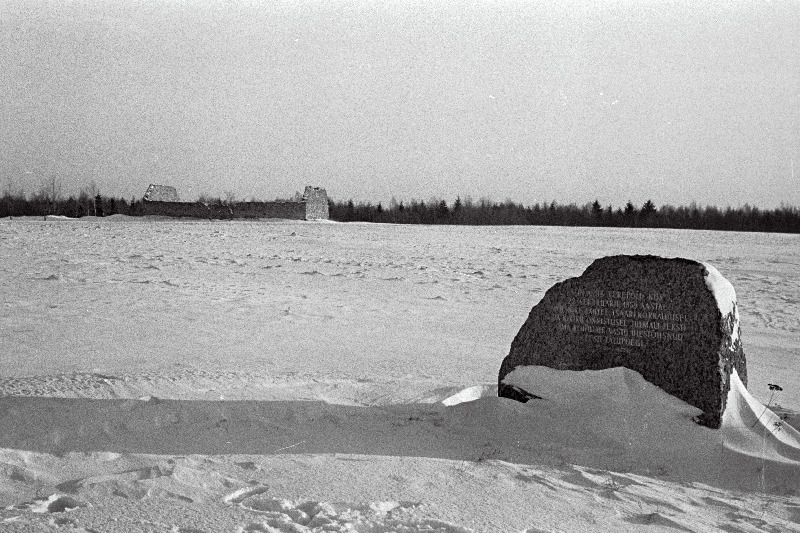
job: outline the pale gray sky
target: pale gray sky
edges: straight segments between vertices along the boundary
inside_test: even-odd
[[[68,1],[0,0],[0,189],[10,181],[30,192],[47,176],[56,174],[70,193],[93,180],[105,194],[141,197],[150,182],[176,186],[183,199],[232,190],[241,198],[286,196],[308,184],[326,187],[333,198],[371,200],[466,196],[513,200],[527,204],[540,201],[634,203],[740,205],[800,205],[800,2],[796,0],[718,1],[476,1],[330,1],[86,0]]]

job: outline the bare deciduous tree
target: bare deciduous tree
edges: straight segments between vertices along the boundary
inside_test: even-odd
[[[36,196],[47,202],[50,206],[50,214],[55,214],[56,209],[55,206],[57,201],[61,199],[62,189],[61,180],[56,175],[52,175],[44,179],[43,179],[39,190]]]
[[[91,180],[86,186],[81,189],[81,191],[86,193],[87,197],[92,198],[96,197],[99,192],[98,186],[94,180]]]

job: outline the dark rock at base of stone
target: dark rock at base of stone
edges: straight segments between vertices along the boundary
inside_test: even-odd
[[[534,307],[512,343],[509,355],[504,359],[499,372],[498,396],[527,401],[537,393],[503,383],[504,378],[518,366],[539,365],[562,370],[598,370],[622,366],[639,372],[646,380],[703,411],[697,420],[700,424],[713,428],[720,427],[730,385],[729,376],[734,368],[743,382],[747,383],[746,362],[741,342],[736,302],[732,302],[732,310],[724,316],[714,294],[706,282],[710,270],[701,263],[686,259],[669,259],[653,256],[612,256],[596,260],[580,277],[568,279],[550,288],[541,301]]]
[[[544,399],[541,397],[530,393],[516,386],[501,384],[500,387],[504,394],[499,394],[499,396],[512,399],[521,403],[526,403],[530,400],[535,399]]]

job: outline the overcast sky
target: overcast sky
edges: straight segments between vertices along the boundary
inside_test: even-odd
[[[516,1],[333,1],[83,0],[63,2],[0,0],[0,186],[38,190],[42,180],[55,174],[68,194],[93,181],[105,195],[141,197],[150,182],[175,186],[184,201],[232,190],[238,198],[287,196],[309,184],[325,187],[335,199],[378,200],[467,196],[531,203],[552,200],[582,204],[597,198],[604,204],[655,203],[777,207],[781,202],[800,206],[800,1]]]

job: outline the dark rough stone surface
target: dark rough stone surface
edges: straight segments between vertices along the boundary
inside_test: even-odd
[[[598,370],[621,366],[637,371],[647,380],[673,395],[703,410],[698,422],[709,427],[718,428],[725,408],[731,371],[735,368],[743,383],[747,384],[746,364],[735,310],[724,317],[713,294],[704,281],[709,272],[702,263],[686,259],[669,259],[653,256],[612,256],[596,260],[580,277],[568,279],[551,287],[540,302],[532,308],[528,318],[512,343],[509,355],[503,360],[499,374],[499,396],[525,401],[537,393],[502,384],[504,377],[518,366],[537,365],[566,370]]]

